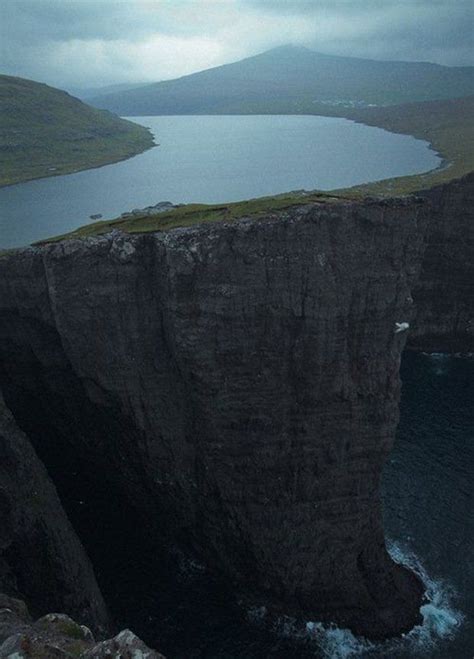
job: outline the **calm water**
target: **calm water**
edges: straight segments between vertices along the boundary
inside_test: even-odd
[[[175,203],[200,202],[209,203],[234,201],[302,189],[334,189],[391,177],[425,172],[438,166],[441,160],[425,143],[410,136],[393,134],[378,128],[363,126],[344,119],[309,116],[268,116],[194,116],[134,117],[133,121],[150,127],[159,146],[126,161],[70,175],[38,180],[0,189],[0,247],[13,247],[69,231],[90,221],[89,215],[101,213],[104,219],[111,219],[132,208],[141,208],[166,199]]]

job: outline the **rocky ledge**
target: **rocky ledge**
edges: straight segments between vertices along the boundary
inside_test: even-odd
[[[416,576],[392,561],[385,548],[379,488],[382,469],[393,444],[398,419],[400,356],[408,340],[416,349],[472,351],[474,309],[472,176],[414,198],[310,203],[259,218],[139,235],[118,233],[19,250],[0,258],[0,376],[6,403],[56,480],[73,457],[85,473],[99,473],[146,522],[148,535],[178,546],[230,582],[236,593],[277,613],[290,613],[338,623],[366,636],[385,637],[407,631],[418,621],[423,588]]]
[[[111,639],[97,642],[88,627],[77,623],[67,615],[54,613],[46,615],[35,621],[31,617],[27,607],[23,601],[0,594],[0,659],[50,659],[54,657],[60,659],[165,659],[164,656],[146,646],[131,630],[124,630]]]

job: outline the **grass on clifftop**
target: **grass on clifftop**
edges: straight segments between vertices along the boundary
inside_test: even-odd
[[[56,242],[66,239],[82,238],[105,234],[115,229],[130,233],[142,233],[168,230],[181,227],[187,227],[211,222],[228,221],[246,217],[252,218],[265,217],[272,213],[315,202],[324,203],[340,201],[340,197],[332,196],[328,193],[315,192],[310,194],[295,193],[273,197],[265,197],[235,203],[210,205],[202,204],[187,204],[168,211],[149,216],[145,215],[128,218],[100,221],[86,225],[72,232],[36,242],[37,245]]]
[[[120,118],[108,112],[95,109],[62,91],[37,82],[0,75],[0,187],[42,177],[69,173],[118,161],[139,153],[154,145],[153,138],[148,129]]]

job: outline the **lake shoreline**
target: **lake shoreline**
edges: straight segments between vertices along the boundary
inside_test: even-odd
[[[29,177],[23,180],[6,183],[0,183],[0,189],[13,187],[34,181],[53,178],[62,176],[66,176],[86,171],[98,169],[124,161],[131,159],[147,151],[159,146],[159,144],[153,143],[152,144],[123,156],[111,159],[92,165],[87,165],[68,170],[54,171],[49,174]]]
[[[69,232],[90,223],[90,215],[101,215],[104,220],[113,220],[128,210],[148,208],[165,199],[175,204],[231,204],[264,197],[278,206],[278,199],[299,190],[318,190],[326,194],[339,189],[398,176],[427,172],[439,165],[439,160],[427,142],[405,135],[398,135],[377,127],[366,126],[349,119],[311,115],[289,115],[201,116],[142,117],[140,125],[150,127],[155,141],[160,143],[160,149],[149,149],[133,157],[112,164],[65,175],[33,180],[4,188],[0,192],[4,215],[0,220],[3,248],[15,247]]]

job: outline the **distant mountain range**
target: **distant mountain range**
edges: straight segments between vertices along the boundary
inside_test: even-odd
[[[0,186],[36,178],[71,172],[120,160],[145,150],[154,144],[152,136],[146,128],[120,118],[108,112],[91,107],[63,91],[41,83],[16,77],[0,75]]]
[[[127,89],[118,89],[87,98],[89,103],[124,116],[179,114],[286,113],[308,113],[343,114],[343,108],[401,104],[411,102],[461,97],[474,94],[474,67],[450,67],[423,62],[382,61],[326,55],[301,47],[287,46],[273,49],[246,59],[179,78]]]

